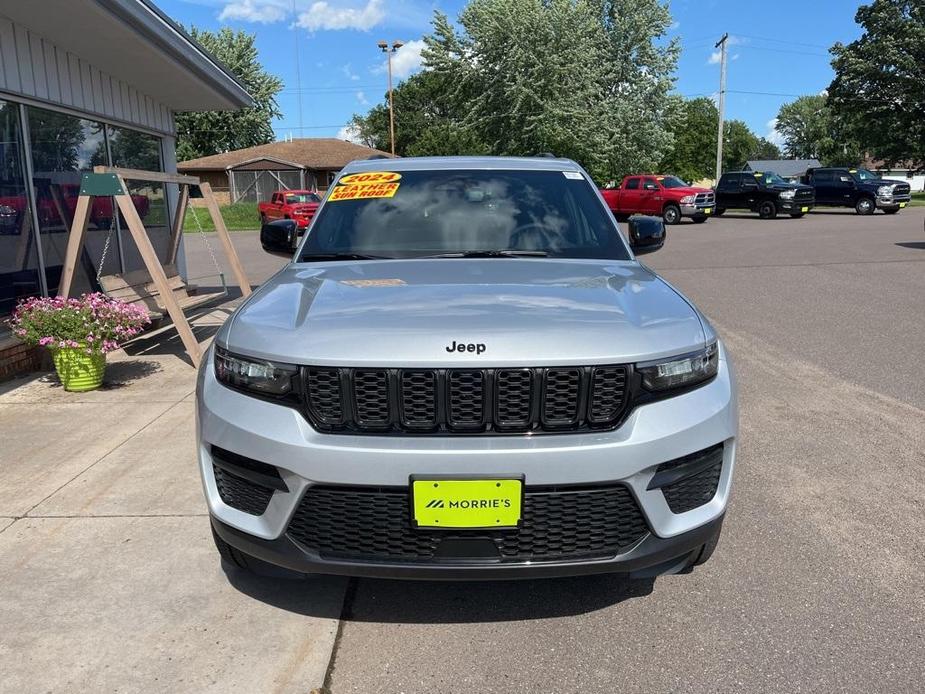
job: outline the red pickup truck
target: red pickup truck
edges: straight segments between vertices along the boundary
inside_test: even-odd
[[[270,202],[259,202],[258,207],[261,224],[281,219],[291,219],[296,221],[299,230],[304,230],[310,223],[321,201],[320,197],[316,192],[308,190],[285,190],[273,193]]]
[[[634,214],[661,216],[666,224],[678,224],[683,217],[689,217],[696,223],[703,223],[715,210],[715,197],[711,189],[692,187],[675,176],[647,174],[626,176],[619,187],[602,189],[601,192],[607,204],[616,217],[624,218]]]

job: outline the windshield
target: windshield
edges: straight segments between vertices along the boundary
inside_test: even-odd
[[[658,177],[658,179],[664,188],[668,189],[673,188],[684,188],[689,187],[687,183],[680,179],[674,176],[666,176],[664,177]]]
[[[433,170],[429,171],[373,172],[344,176],[333,186],[300,251],[299,261],[315,256],[345,254],[390,258],[407,258],[486,251],[515,251],[566,258],[630,259],[629,253],[618,230],[587,179],[575,172],[506,170]]]
[[[866,169],[861,168],[859,169],[850,169],[849,172],[858,181],[878,180],[881,178],[872,172]]]
[[[309,192],[303,193],[290,193],[285,195],[285,204],[320,203],[320,198],[317,194]]]
[[[756,172],[754,175],[756,180],[763,183],[765,185],[779,184],[788,183],[774,172]]]

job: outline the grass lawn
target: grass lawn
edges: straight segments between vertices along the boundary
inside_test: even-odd
[[[219,207],[226,225],[230,231],[251,230],[258,229],[260,225],[257,203],[241,202]],[[207,209],[198,206],[195,210],[195,216],[204,231],[214,231],[214,226]],[[194,208],[188,207],[183,227],[185,233],[199,233],[194,216]]]
[[[912,200],[910,204],[912,206],[925,206],[925,192],[916,192],[912,194]]]

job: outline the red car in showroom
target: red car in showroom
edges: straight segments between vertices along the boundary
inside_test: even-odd
[[[703,223],[715,210],[715,199],[713,191],[707,188],[693,187],[675,176],[646,174],[626,176],[618,188],[602,188],[601,193],[612,212],[619,219],[635,214],[661,216],[666,224],[678,224],[684,216],[690,218],[696,223]]]

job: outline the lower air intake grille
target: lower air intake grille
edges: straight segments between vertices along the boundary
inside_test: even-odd
[[[699,469],[695,474],[682,477],[676,482],[660,487],[672,513],[682,513],[697,508],[711,501],[716,494],[722,469],[723,457],[723,446],[719,445],[698,454],[660,465],[656,473],[685,465],[695,465]]]
[[[290,537],[324,557],[372,561],[422,562],[439,561],[439,548],[442,541],[464,538],[486,538],[494,544],[499,555],[495,558],[471,558],[491,562],[550,561],[613,556],[626,550],[648,532],[648,527],[634,498],[624,485],[615,485],[598,488],[526,488],[522,524],[518,529],[491,531],[436,531],[412,528],[409,516],[409,494],[406,488],[309,487],[286,532]]]
[[[217,465],[213,465],[213,470],[217,487],[221,498],[224,503],[231,507],[249,514],[257,516],[261,515],[265,512],[274,490],[254,483],[230,472]]]

